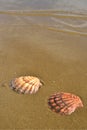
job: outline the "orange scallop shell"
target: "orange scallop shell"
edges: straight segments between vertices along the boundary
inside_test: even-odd
[[[51,96],[50,97],[48,100],[48,104],[51,110],[57,113],[60,113],[62,115],[69,115],[73,112],[79,107],[83,107],[83,104],[81,100],[78,96],[75,95],[70,93],[60,92],[55,94],[54,94]]]
[[[23,94],[28,94],[28,93],[32,94],[37,92],[42,85],[42,84],[38,78],[37,77],[29,76],[21,76],[21,77],[13,79],[11,82],[10,87],[17,92]]]

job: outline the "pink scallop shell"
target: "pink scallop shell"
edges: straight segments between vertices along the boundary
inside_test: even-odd
[[[83,104],[81,100],[78,96],[75,95],[70,93],[60,92],[55,94],[54,94],[51,96],[50,97],[48,100],[48,104],[51,110],[57,113],[60,113],[62,115],[69,115],[73,112],[79,107],[83,107]]]
[[[30,76],[21,76],[21,77],[13,79],[11,82],[11,83],[10,87],[17,92],[23,94],[28,94],[28,93],[32,94],[37,92],[42,85],[41,81],[39,81],[41,80],[36,77]]]

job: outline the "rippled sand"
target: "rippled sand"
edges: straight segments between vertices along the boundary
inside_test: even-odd
[[[78,130],[87,128],[87,122],[86,124],[87,116],[86,108],[87,106],[87,38],[86,27],[78,28],[77,26],[81,25],[86,26],[86,17],[81,15],[79,22],[78,21],[79,17],[76,22],[73,17],[70,23],[70,16],[67,22],[64,16],[60,24],[57,22],[58,27],[56,27],[54,22],[49,20],[55,15],[51,16],[44,17],[43,15],[38,17],[29,17],[27,18],[23,16],[19,16],[15,15],[15,16],[7,14],[1,14],[0,17],[2,17],[2,21],[0,24],[0,130],[6,129],[10,130],[19,129],[17,130],[24,129],[22,130],[31,129],[46,129],[46,130],[50,129],[63,130],[74,129]],[[58,91],[63,91],[73,93],[80,96],[84,104],[84,108],[79,109],[69,116],[61,116],[52,112],[48,107],[47,100],[52,93],[56,92],[60,92]],[[21,95],[16,93],[9,88],[9,82],[14,78],[22,75],[31,75],[36,76],[42,79],[45,83],[45,84],[36,95]],[[61,20],[62,19],[54,18],[57,20]],[[68,25],[63,24],[66,23],[68,23]],[[73,27],[72,26],[76,26],[77,28]],[[43,20],[44,20],[44,26],[43,24]],[[67,32],[66,30],[71,30]]]

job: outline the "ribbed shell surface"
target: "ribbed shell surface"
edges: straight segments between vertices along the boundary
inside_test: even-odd
[[[57,113],[60,113],[62,115],[69,115],[73,112],[74,112],[76,108],[81,107],[83,107],[83,104],[80,98],[77,96],[73,94],[69,93],[59,92],[61,93],[52,94],[54,95],[50,96],[50,98],[48,100],[48,104],[51,110]]]
[[[10,87],[14,90],[19,93],[26,94],[30,93],[31,94],[36,93],[42,85],[42,84],[38,78],[37,77],[29,76],[21,76],[21,77],[13,79],[11,82]]]

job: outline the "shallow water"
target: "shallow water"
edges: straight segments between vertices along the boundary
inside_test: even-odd
[[[56,129],[57,130],[78,130],[87,129],[87,95],[87,43],[87,18],[85,6],[84,7],[85,10],[80,10],[83,12],[78,13],[78,7],[76,11],[72,11],[67,9],[60,11],[55,8],[51,5],[54,4],[49,2],[45,10],[39,10],[37,6],[31,2],[32,11],[25,11],[21,10],[26,4],[27,0],[24,5],[21,1],[21,7],[17,10],[19,6],[14,4],[15,2],[14,0],[12,4],[10,0],[8,5],[2,2],[2,6],[0,13],[0,129],[13,130],[22,130],[20,129],[27,130],[36,129],[40,130],[44,129],[48,130],[48,129],[52,130]],[[84,107],[77,110],[69,116],[61,116],[51,111],[48,107],[47,100],[51,94],[61,91],[70,92],[81,97],[82,101],[83,99]],[[38,77],[44,81],[44,85],[39,92],[34,95],[21,95],[16,93],[9,88],[9,84],[12,79],[22,75],[32,75]],[[44,3],[41,1],[40,5],[43,5],[46,1]],[[11,7],[9,11],[7,7]],[[82,9],[83,6],[78,6]],[[47,10],[47,7],[50,9],[52,10]],[[20,1],[18,1],[18,2],[20,6]]]

